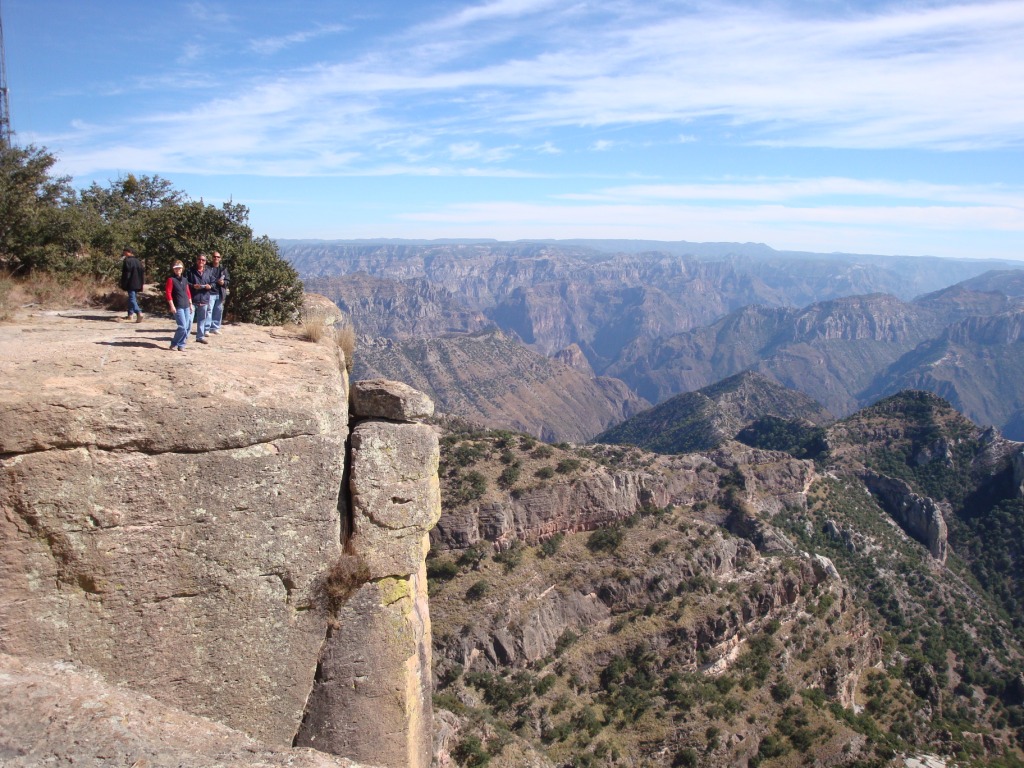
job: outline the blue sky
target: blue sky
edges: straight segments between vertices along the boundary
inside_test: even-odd
[[[670,240],[763,242],[779,249],[1024,259],[1024,2],[918,2],[803,0],[728,3],[663,0],[451,0],[176,2],[172,0],[1,0],[12,120],[18,142],[46,146],[79,187],[125,174],[158,174],[195,197],[217,204],[229,198],[249,206],[255,232],[278,238],[637,238]]]

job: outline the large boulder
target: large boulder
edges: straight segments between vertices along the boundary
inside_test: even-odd
[[[68,660],[92,668],[110,682],[124,685],[194,714],[205,715],[274,745],[290,745],[301,721],[328,626],[317,591],[323,573],[341,552],[340,498],[347,431],[347,380],[330,345],[309,343],[287,333],[249,326],[229,326],[207,346],[190,344],[185,354],[166,350],[174,327],[169,319],[117,325],[107,313],[40,314],[24,325],[0,325],[0,585],[0,651],[25,658]]]

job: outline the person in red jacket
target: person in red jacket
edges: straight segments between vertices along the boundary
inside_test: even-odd
[[[177,329],[170,345],[170,350],[184,351],[190,328],[194,307],[187,279],[184,275],[184,268],[181,261],[175,261],[172,266],[172,274],[167,280],[165,286],[165,292],[171,314],[176,320]]]

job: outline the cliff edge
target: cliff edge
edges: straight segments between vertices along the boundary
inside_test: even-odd
[[[350,502],[349,389],[343,355],[334,343],[311,343],[286,330],[233,325],[206,345],[191,344],[184,354],[167,350],[173,327],[168,319],[118,325],[112,313],[89,310],[41,313],[0,327],[0,651],[21,665],[67,664],[109,686],[146,695],[191,717],[208,718],[278,750],[311,740],[309,706],[318,702],[314,720],[352,720],[381,729],[367,737],[397,742],[390,755],[336,737],[325,751],[380,765],[415,765],[429,759],[429,630],[425,590],[420,582],[426,535],[440,513],[439,496],[423,495],[381,526]],[[389,630],[364,639],[381,645],[358,649],[366,660],[355,678],[336,678],[334,688],[345,689],[344,710],[331,704],[333,690],[322,678],[323,655],[331,648],[330,637],[384,624]],[[362,481],[383,490],[406,481],[380,462],[361,471]],[[419,457],[436,490],[436,436],[431,432]],[[372,550],[375,566],[354,568],[339,592],[338,564],[363,562]],[[13,746],[9,733],[0,750],[48,749],[27,733]],[[382,418],[395,431],[428,429]],[[415,540],[418,560],[410,563],[408,540]]]

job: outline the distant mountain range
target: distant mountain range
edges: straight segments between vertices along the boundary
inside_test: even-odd
[[[1016,262],[780,252],[758,244],[576,240],[515,242],[281,241],[282,254],[297,267],[309,290],[329,296],[348,314],[363,340],[356,362],[357,372],[383,371],[371,339],[401,342],[444,339],[445,349],[479,347],[478,334],[489,328],[500,330],[506,344],[525,347],[505,373],[521,389],[536,392],[540,400],[556,401],[530,371],[546,370],[542,360],[575,348],[576,369],[583,378],[603,377],[593,414],[586,402],[576,402],[567,420],[581,425],[573,434],[604,430],[611,414],[631,412],[644,400],[657,403],[750,369],[806,394],[840,417],[904,387],[934,390],[978,423],[997,425],[1008,437],[1024,438],[1024,378],[1020,374],[1024,273]],[[440,384],[445,373],[426,356],[423,369],[407,361],[400,376],[429,391],[449,393],[438,400],[442,410],[482,397],[476,375]],[[565,429],[548,422],[544,408],[523,409],[514,397],[506,408],[499,397],[474,413],[491,426],[521,429],[536,435],[566,435]],[[625,388],[612,387],[608,379],[621,379]]]

